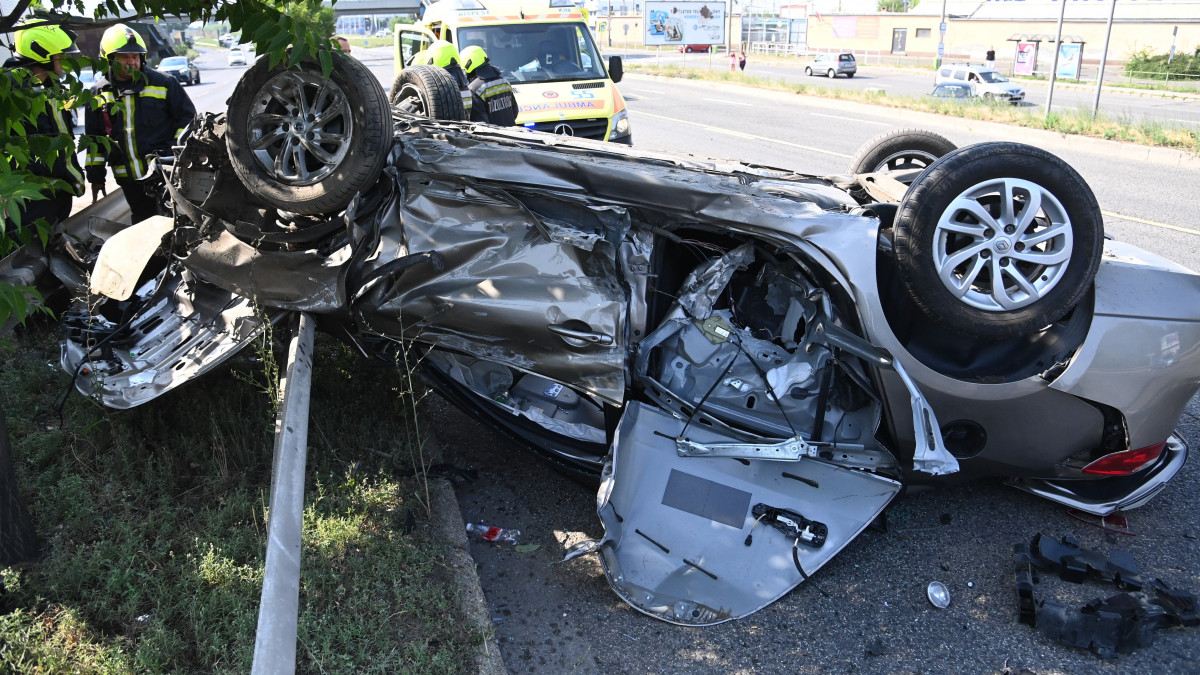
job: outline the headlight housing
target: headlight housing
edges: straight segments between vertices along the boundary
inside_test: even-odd
[[[627,140],[631,135],[631,126],[628,114],[628,110],[622,110],[615,114],[613,118],[611,130],[608,141],[620,141],[628,143],[632,141]]]

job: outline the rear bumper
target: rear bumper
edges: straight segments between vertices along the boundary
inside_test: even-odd
[[[1179,436],[1172,434],[1168,440],[1161,456],[1153,465],[1133,475],[1093,480],[1061,480],[1015,479],[1009,483],[1014,487],[1093,515],[1104,516],[1120,510],[1129,510],[1145,504],[1160,492],[1183,468],[1188,452],[1187,444]]]

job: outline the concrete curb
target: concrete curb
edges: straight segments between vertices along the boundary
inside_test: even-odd
[[[473,660],[474,672],[484,675],[507,675],[507,670],[502,658],[487,608],[487,601],[482,589],[476,569],[476,564],[470,554],[460,507],[451,484],[443,479],[430,479],[432,517],[435,530],[447,543],[446,562],[454,577],[458,591],[457,598],[460,613],[476,631],[485,637]],[[440,445],[434,437],[430,436],[426,443],[426,450],[434,457],[441,457]]]

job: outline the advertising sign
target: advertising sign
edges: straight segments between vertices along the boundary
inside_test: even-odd
[[[1078,79],[1081,59],[1081,49],[1082,45],[1071,43],[1060,43],[1059,48],[1059,59],[1056,74],[1057,77],[1073,79]]]
[[[646,46],[675,45],[707,45],[724,44],[726,37],[726,6],[724,2],[652,2],[645,2],[644,24],[646,29],[645,42]]]
[[[1029,76],[1033,75],[1035,65],[1037,44],[1030,42],[1018,42],[1013,72],[1017,75],[1025,75]]]

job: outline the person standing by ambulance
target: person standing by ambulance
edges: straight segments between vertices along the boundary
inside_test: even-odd
[[[110,165],[132,211],[132,222],[136,223],[158,213],[160,208],[138,183],[150,170],[150,160],[160,152],[170,152],[184,127],[196,116],[195,106],[176,79],[145,67],[147,49],[141,36],[125,24],[117,24],[104,31],[98,55],[109,62],[107,78],[100,78],[91,90],[101,103],[98,108],[88,109],[85,115],[85,130],[88,135],[111,138],[110,148],[94,143],[87,156],[86,169],[94,203],[105,190],[106,167]]]
[[[471,120],[493,124],[499,126],[515,126],[517,114],[517,104],[510,84],[500,71],[491,64],[483,48],[477,45],[472,45],[463,49],[460,55],[463,61],[463,67],[470,80],[469,87],[473,97],[473,104],[471,110]]]

